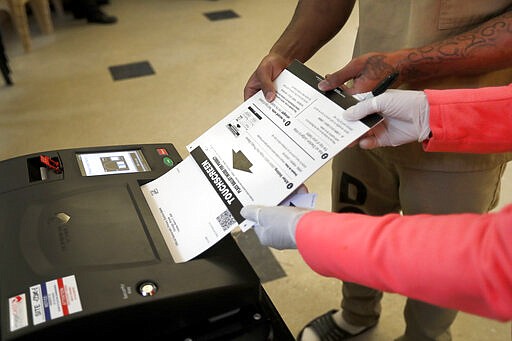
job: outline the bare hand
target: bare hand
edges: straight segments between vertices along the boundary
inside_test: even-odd
[[[282,71],[288,66],[289,62],[288,60],[276,54],[269,54],[264,58],[249,79],[244,89],[244,100],[246,100],[260,90],[263,90],[266,99],[270,102],[274,100],[276,95],[276,91],[273,82]]]

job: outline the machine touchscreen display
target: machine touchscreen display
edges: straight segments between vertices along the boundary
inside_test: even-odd
[[[76,155],[78,163],[82,176],[89,176],[110,175],[126,173],[134,173],[152,171],[141,150],[126,150],[124,151],[116,151],[92,153],[77,153]]]

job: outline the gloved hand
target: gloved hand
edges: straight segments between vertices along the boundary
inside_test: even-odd
[[[285,206],[277,206],[271,207],[252,205],[242,207],[241,214],[244,218],[255,222],[254,230],[262,245],[269,246],[278,249],[293,249],[297,248],[295,238],[296,225],[302,216],[310,210],[295,207]]]
[[[343,115],[346,120],[353,121],[358,120],[372,113],[381,113],[384,117],[384,121],[375,127],[366,135],[359,140],[359,146],[364,149],[370,149],[385,146],[396,146],[416,141],[420,142],[428,138],[430,133],[429,118],[429,105],[425,93],[421,91],[397,90],[392,89],[378,96],[364,100],[346,110]]]

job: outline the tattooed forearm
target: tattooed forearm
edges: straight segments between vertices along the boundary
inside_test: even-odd
[[[368,58],[365,64],[364,71],[365,69],[365,78],[372,80],[381,80],[383,75],[390,74],[395,71],[394,66],[386,62],[386,58],[384,55],[378,54]]]
[[[449,72],[454,73],[463,69],[467,73],[477,73],[485,71],[492,67],[497,68],[512,66],[512,11],[490,20],[472,30],[437,43],[418,48],[408,50],[406,56],[396,64],[401,69],[401,73],[410,78],[429,78],[434,74],[439,76]]]

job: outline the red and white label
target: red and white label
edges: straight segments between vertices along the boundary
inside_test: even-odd
[[[81,311],[82,309],[75,276],[72,275],[43,283],[30,287],[31,303],[33,322],[36,325],[54,319]]]
[[[9,298],[9,311],[10,331],[12,332],[19,329],[28,326],[27,303],[25,293]]]

